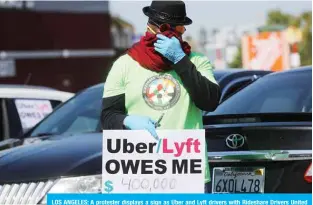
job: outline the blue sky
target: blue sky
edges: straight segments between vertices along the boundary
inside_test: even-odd
[[[192,1],[188,1],[185,1],[187,8],[187,14],[194,22],[193,24],[187,27],[187,35],[191,35],[197,37],[201,27],[205,27],[206,29],[219,28],[230,26],[260,25],[265,23],[267,12],[272,9],[278,9],[293,14],[298,14],[304,11],[312,10],[312,1]],[[151,1],[110,1],[110,12],[115,15],[118,15],[134,25],[136,32],[141,33],[145,31],[147,18],[145,16],[142,12],[142,8],[145,6],[150,5]]]

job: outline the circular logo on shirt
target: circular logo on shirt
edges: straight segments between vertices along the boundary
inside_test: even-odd
[[[176,79],[174,79],[171,75],[165,74],[167,75],[154,76],[148,79],[145,83],[143,89],[143,97],[146,103],[152,108],[156,110],[164,110],[169,109],[175,105],[178,101],[180,97],[181,91],[181,90],[180,86]]]

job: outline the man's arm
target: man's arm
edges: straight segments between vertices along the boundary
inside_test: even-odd
[[[154,42],[155,50],[161,54],[173,63],[172,67],[180,77],[185,87],[191,98],[197,107],[202,110],[207,111],[214,111],[218,105],[221,93],[220,94],[220,89],[214,78],[211,65],[208,59],[203,56],[196,56],[197,60],[196,66],[191,62],[189,58],[182,49],[180,41],[174,37],[169,38],[159,33],[157,36],[158,40],[155,44]]]
[[[123,61],[123,56],[115,61],[107,77],[104,88],[102,104],[101,120],[102,128],[105,130],[111,130],[124,129],[123,122],[126,117],[125,100],[125,64]]]
[[[204,111],[208,111],[210,112],[215,110],[219,103],[221,92],[219,86],[214,78],[212,66],[208,59],[203,56],[197,56],[197,67],[191,62],[188,56],[184,56],[178,63],[172,65],[173,69],[174,69],[181,79],[185,87],[191,98],[195,104],[198,108]]]

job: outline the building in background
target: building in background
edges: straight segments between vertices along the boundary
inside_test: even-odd
[[[299,49],[299,44],[302,40],[303,38],[301,29],[294,26],[289,26],[286,30],[286,39],[290,47],[290,65],[292,68],[297,67],[299,67],[301,64]]]
[[[111,34],[114,44],[113,43],[114,48],[119,49],[126,49],[132,46],[133,42],[133,39],[135,31],[133,26],[132,25],[121,18],[120,17],[112,16],[111,19],[112,23],[111,24]]]
[[[186,36],[184,39],[191,47],[192,51],[197,52],[201,52],[201,48],[200,50],[199,48],[196,41],[190,36]]]
[[[233,61],[237,53],[241,43],[241,37],[246,33],[257,33],[257,25],[251,24],[253,25],[247,25],[238,27],[234,26],[225,27],[218,29],[213,29],[209,32],[207,32],[207,40],[203,45],[203,41],[198,43],[201,44],[206,48],[204,50],[206,54],[213,63],[216,69],[222,69],[229,68],[229,64]],[[201,30],[200,33],[204,33]]]
[[[112,61],[115,57],[115,52],[113,43],[111,36],[111,20],[108,1],[0,1],[0,22],[1,26],[0,39],[0,83],[19,84],[27,83],[34,85],[43,85],[67,91],[76,92],[89,86],[104,81]]]

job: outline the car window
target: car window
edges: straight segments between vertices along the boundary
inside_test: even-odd
[[[52,113],[37,126],[31,131],[30,136],[36,136],[43,133],[64,134],[69,134],[85,132],[89,132],[100,131],[100,118],[102,99],[103,87],[100,86],[87,89],[65,103],[54,112]]]
[[[289,112],[293,113],[306,112],[311,112],[311,101],[312,95],[311,91],[312,85],[312,81],[311,76],[304,72],[300,73],[296,72],[295,73],[267,76],[260,79],[250,85],[219,105],[217,109],[208,115],[233,114],[258,113],[283,112]]]
[[[54,109],[62,103],[62,101],[58,100],[49,100],[53,109]]]
[[[224,94],[222,100],[221,98],[221,102],[224,101],[233,95],[240,90],[246,86],[253,81],[249,79],[250,80],[243,80],[235,83],[226,90]]]
[[[41,121],[44,117],[52,112],[58,105],[62,103],[61,101],[57,100],[50,100],[34,99],[30,99],[24,98],[22,99],[5,99],[8,116],[10,135],[12,137],[16,137],[22,135],[27,130],[31,128]]]
[[[21,120],[17,111],[17,109],[13,99],[4,99],[6,106],[8,124],[7,124],[9,131],[8,130],[10,137],[17,137],[22,135],[23,134],[23,130],[21,122]]]

